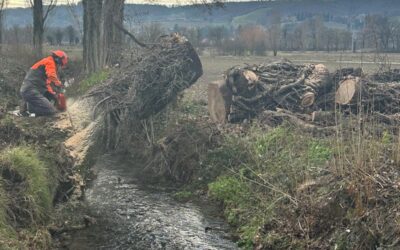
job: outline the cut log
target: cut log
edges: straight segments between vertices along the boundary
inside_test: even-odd
[[[310,66],[311,72],[312,73],[306,77],[305,81],[305,85],[309,86],[315,91],[320,94],[328,92],[332,87],[332,82],[331,77],[329,71],[325,65],[321,64],[319,64],[312,66],[313,65]]]
[[[242,73],[244,77],[248,82],[248,84],[254,84],[258,81],[258,77],[254,72],[249,70],[246,70]]]
[[[232,94],[231,90],[227,86],[226,81],[215,81],[208,84],[208,109],[210,117],[213,122],[220,123],[224,123],[227,121],[228,115],[230,112],[230,108],[232,101]]]
[[[336,91],[336,95],[335,99],[337,104],[344,105],[350,104],[351,103],[355,101],[358,97],[360,93],[361,88],[360,83],[360,78],[356,77],[358,78],[352,78],[346,79],[340,82],[338,90]]]
[[[309,107],[313,105],[315,101],[315,94],[312,92],[306,92],[302,97],[301,102],[301,106],[304,107]]]

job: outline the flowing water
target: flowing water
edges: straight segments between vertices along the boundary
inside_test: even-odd
[[[132,166],[117,164],[111,160],[101,159],[94,168],[96,176],[91,186],[86,191],[86,201],[89,213],[98,221],[86,229],[73,233],[68,245],[68,249],[191,249],[238,249],[229,236],[228,227],[217,215],[216,209],[208,206],[191,203],[181,203],[174,200],[168,191],[142,186]]]

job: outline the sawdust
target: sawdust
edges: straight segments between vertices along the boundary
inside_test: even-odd
[[[85,159],[85,158],[90,147],[90,146],[94,144],[91,142],[91,137],[94,133],[96,123],[94,122],[90,124],[90,125],[76,133],[74,135],[67,139],[65,143],[64,143],[70,154],[75,160],[75,165],[79,165],[82,164]]]

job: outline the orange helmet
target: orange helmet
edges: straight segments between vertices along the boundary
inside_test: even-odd
[[[60,50],[55,50],[57,51],[51,51],[53,57],[61,59],[59,60],[59,64],[60,63],[62,67],[65,67],[68,62],[68,56],[65,52]]]

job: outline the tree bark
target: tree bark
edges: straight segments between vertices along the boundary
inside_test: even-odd
[[[0,53],[2,50],[3,35],[4,23],[4,10],[6,7],[8,2],[6,1],[8,0],[0,0]]]
[[[35,57],[38,59],[42,57],[43,53],[43,49],[42,47],[43,41],[44,26],[43,9],[43,4],[42,0],[33,0],[33,45]]]
[[[88,73],[95,72],[101,69],[107,65],[115,64],[120,57],[122,48],[122,32],[115,27],[114,23],[117,23],[122,26],[123,20],[123,14],[124,0],[83,0],[84,15],[83,57],[85,70]]]
[[[43,0],[31,0],[30,2],[32,7],[33,13],[33,45],[35,57],[38,59],[42,57],[43,55],[43,45],[44,25],[46,20],[49,14],[55,7],[57,3],[57,0],[50,0],[46,3],[48,3],[46,11],[44,11],[43,2]]]
[[[101,34],[100,29],[101,24],[100,23],[101,18],[102,0],[84,0],[82,1],[84,13],[83,20],[84,24],[83,49],[83,58],[85,71],[89,73],[97,71],[101,67],[100,62],[101,64],[100,38]]]
[[[105,31],[103,39],[105,48],[104,59],[106,65],[112,65],[118,63],[121,55],[122,50],[122,46],[123,34],[121,30],[117,28],[114,23],[118,24],[122,26],[123,22],[124,0],[105,0],[103,9],[104,23],[104,31]]]

